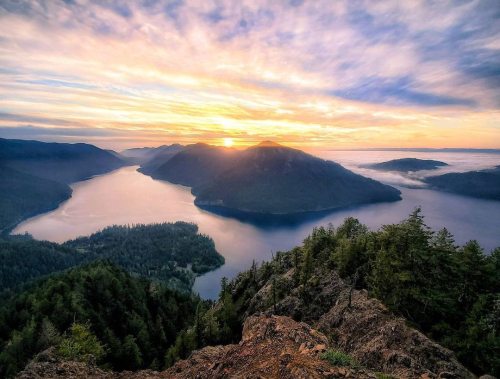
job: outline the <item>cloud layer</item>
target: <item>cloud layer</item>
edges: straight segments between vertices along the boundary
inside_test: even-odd
[[[299,1],[217,1],[147,0],[132,2],[113,0],[95,1],[73,0],[62,1],[5,0],[0,3],[0,133],[12,136],[66,140],[86,140],[108,147],[203,141],[217,143],[229,136],[243,146],[268,137],[293,145],[325,148],[411,146],[500,147],[500,7],[498,0],[472,1]]]

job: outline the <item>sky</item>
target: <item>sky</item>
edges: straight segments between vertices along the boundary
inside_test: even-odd
[[[438,1],[407,0],[403,1],[259,0],[150,0],[130,1],[108,0],[91,1],[83,0],[0,0],[0,137],[65,142],[89,142],[101,147],[119,150],[132,147],[201,142],[216,144],[229,143],[242,147],[270,139],[293,147],[329,149],[400,147],[436,147],[500,148],[500,0]]]

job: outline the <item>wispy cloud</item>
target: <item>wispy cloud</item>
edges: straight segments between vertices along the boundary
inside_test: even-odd
[[[228,1],[149,0],[135,1],[66,1],[4,0],[0,5],[0,125],[13,134],[16,127],[52,127],[55,135],[68,129],[96,129],[96,133],[81,134],[81,138],[108,146],[148,141],[152,144],[178,141],[193,142],[200,140],[218,143],[223,137],[232,136],[245,145],[263,138],[274,138],[291,144],[323,147],[376,146],[460,146],[497,147],[500,139],[500,8],[496,1],[360,1]],[[100,135],[102,129],[114,130],[110,135]]]

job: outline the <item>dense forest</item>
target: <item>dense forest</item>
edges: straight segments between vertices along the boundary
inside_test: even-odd
[[[486,255],[475,240],[457,247],[451,234],[445,229],[434,231],[427,227],[418,208],[406,220],[371,231],[354,218],[347,218],[342,225],[315,228],[302,245],[287,252],[277,252],[271,261],[256,264],[230,281],[224,279],[221,284],[221,292],[217,302],[204,301],[167,289],[156,281],[136,277],[149,271],[130,263],[124,263],[134,275],[125,272],[111,263],[100,261],[43,279],[13,297],[0,308],[0,365],[4,370],[0,375],[13,375],[36,353],[50,346],[63,358],[82,360],[96,359],[101,366],[120,370],[147,367],[159,369],[172,365],[176,360],[188,357],[192,351],[204,346],[239,342],[244,318],[256,312],[265,312],[289,316],[312,325],[333,306],[331,294],[325,292],[326,287],[354,290],[366,290],[370,296],[378,298],[393,312],[434,340],[456,352],[459,359],[477,374],[500,374],[500,247]],[[131,262],[138,247],[141,226],[136,230],[126,227],[112,227],[91,237],[76,240],[62,246],[45,242],[47,250],[60,248],[59,254],[65,258],[65,249],[75,250],[82,256],[110,245],[110,259],[125,245]],[[159,244],[153,227],[141,247]],[[320,329],[334,342],[336,337]],[[179,261],[179,265],[189,265],[187,261]],[[182,228],[174,234],[183,235]]]
[[[182,222],[143,225],[127,226],[112,226],[105,229],[88,237],[82,237],[65,243],[64,246],[76,249],[80,253],[92,255],[100,259],[107,259],[118,265],[134,275],[145,277],[166,283],[170,288],[175,288],[189,292],[196,276],[219,267],[224,263],[224,259],[215,249],[214,241],[209,237],[198,233],[198,225]]]
[[[81,238],[62,244],[34,240],[29,236],[12,236],[0,238],[0,292],[4,297],[14,289],[33,279],[80,264],[104,259],[109,260],[135,276],[146,277],[165,284],[171,288],[189,292],[197,275],[216,268],[224,263],[224,259],[216,250],[212,239],[199,233],[196,225],[182,222],[144,225],[126,226],[112,226],[90,236]]]
[[[86,360],[95,359],[99,365],[117,370],[132,370],[148,367],[157,369],[163,366],[165,350],[174,343],[178,332],[193,322],[199,300],[190,295],[178,293],[144,279],[136,278],[107,262],[98,261],[46,279],[26,290],[1,306],[0,311],[0,377],[11,377],[21,370],[35,354],[50,347],[54,347],[58,355],[67,359]]]
[[[355,289],[367,289],[370,295],[379,299],[392,311],[406,318],[410,324],[441,344],[455,351],[460,360],[476,373],[500,375],[500,247],[487,256],[475,240],[460,247],[456,246],[452,235],[445,229],[435,232],[426,226],[418,208],[408,219],[398,224],[383,226],[379,231],[371,231],[354,218],[349,218],[339,227],[317,227],[302,245],[288,252],[278,252],[272,261],[263,263],[259,268],[255,263],[250,270],[241,273],[232,281],[223,280],[219,302],[215,307],[209,306],[197,314],[194,325],[181,333],[167,354],[167,364],[188,356],[189,352],[202,346],[240,341],[242,322],[247,315],[266,310],[312,323],[332,305],[322,295],[324,278],[333,278],[339,274],[346,284]]]
[[[78,265],[87,258],[73,249],[59,245],[59,244],[46,241],[37,241],[27,235],[25,236],[11,236],[4,238],[0,237],[0,299],[8,297],[14,291],[25,283],[37,278]]]

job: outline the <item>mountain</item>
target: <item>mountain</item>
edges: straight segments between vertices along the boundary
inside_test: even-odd
[[[435,160],[426,160],[414,158],[402,158],[374,164],[362,166],[369,168],[377,170],[386,171],[396,171],[405,172],[425,170],[433,170],[443,166],[447,166],[447,163]]]
[[[125,163],[113,154],[109,152],[88,144],[47,143],[36,141],[0,139],[0,164],[10,167],[19,171],[39,177],[67,184],[82,180],[122,167]]]
[[[241,152],[239,158],[231,167],[202,186],[193,188],[193,192],[197,195],[195,203],[200,206],[216,206],[248,212],[275,214],[282,214],[326,210],[366,203],[400,200],[399,190],[353,173],[336,163],[318,158],[298,150],[267,142]]]
[[[83,144],[46,143],[35,141],[0,139],[0,232],[10,229],[25,218],[56,208],[59,203],[69,198],[72,191],[68,184],[116,169],[126,164],[114,154],[91,145]]]
[[[176,154],[149,174],[156,179],[166,180],[170,182],[195,188],[211,180],[216,176],[233,165],[235,160],[238,156],[238,152],[233,149],[222,147],[217,147],[202,143],[198,143],[193,145],[189,145],[181,151]]]
[[[165,350],[174,343],[178,332],[193,322],[198,300],[190,295],[183,295],[143,279],[136,278],[107,262],[96,262],[45,279],[0,306],[0,378],[11,377],[21,370],[32,356],[50,346],[57,346],[57,354],[68,359],[78,359],[87,360],[91,354],[98,362],[116,370],[162,366]]]
[[[479,198],[496,200],[500,200],[500,166],[496,166],[495,168],[485,170],[460,173],[450,173],[437,176],[427,177],[424,181],[429,184],[431,188],[448,192]]]
[[[40,213],[52,210],[57,207],[59,203],[70,198],[72,191],[68,185],[51,180],[46,179],[18,171],[9,167],[0,165],[0,233],[9,230],[22,220]]]
[[[263,214],[285,214],[325,210],[372,202],[401,200],[399,191],[391,187],[353,173],[336,163],[320,159],[296,149],[289,148],[267,141],[243,151],[201,144],[192,145],[177,154],[164,164],[150,174],[154,178],[192,187],[192,191],[196,196],[195,204],[211,209],[220,208]]]

